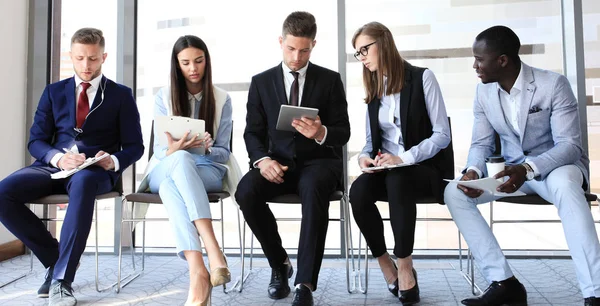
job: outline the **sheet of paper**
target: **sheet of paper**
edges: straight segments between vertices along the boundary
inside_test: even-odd
[[[407,164],[403,163],[401,164],[397,164],[381,166],[373,167],[361,168],[361,171],[365,172],[366,171],[386,170],[387,170],[400,167],[403,167],[415,165],[417,164]]]
[[[109,152],[102,155],[97,157],[87,158],[85,162],[81,165],[76,168],[70,170],[66,170],[60,171],[56,173],[51,174],[51,178],[54,179],[61,179],[66,178],[81,170],[86,168],[86,167],[90,166],[103,159],[110,156]]]
[[[503,196],[501,197],[510,196],[522,196],[527,194],[517,190],[513,193],[507,193],[499,192],[495,189],[503,183],[491,177],[487,177],[481,179],[466,181],[453,180],[445,179],[445,180],[452,184],[452,183],[461,185],[470,188],[482,190],[485,192],[490,193],[496,196]]]

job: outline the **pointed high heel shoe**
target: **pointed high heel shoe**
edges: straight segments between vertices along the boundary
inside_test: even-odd
[[[389,292],[393,294],[394,296],[398,297],[398,289],[399,291],[398,279],[396,279],[393,283],[389,283],[387,279],[385,279]],[[393,265],[396,271],[396,276],[398,270],[397,265],[394,260],[390,257],[389,258]]]
[[[217,267],[211,270],[210,275],[210,281],[212,286],[215,287],[222,285],[231,281],[231,274],[227,266],[227,260],[225,254],[223,254],[223,256],[226,266],[224,267]]]
[[[405,290],[399,290],[399,299],[403,306],[404,305],[412,305],[420,302],[420,291],[418,285],[417,274],[415,269],[413,267],[412,271],[414,276],[415,282],[415,287],[414,285],[411,289]]]

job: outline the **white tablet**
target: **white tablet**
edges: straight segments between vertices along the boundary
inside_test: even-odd
[[[169,132],[174,139],[181,139],[185,133],[185,132],[190,131],[188,138],[189,140],[196,135],[200,138],[204,138],[205,128],[205,120],[193,119],[188,117],[174,116],[156,116],[154,122],[156,131],[155,138],[159,145],[164,146],[168,146],[168,142],[167,137],[164,132]],[[203,155],[205,154],[205,147],[199,147],[186,150],[192,153]]]
[[[292,125],[292,121],[295,119],[299,119],[305,117],[312,119],[316,119],[318,114],[319,110],[315,108],[302,107],[298,106],[293,106],[282,104],[280,110],[276,127],[277,130],[286,131],[290,131],[295,132],[296,130]]]

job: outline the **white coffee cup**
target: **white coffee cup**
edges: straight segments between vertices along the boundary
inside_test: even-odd
[[[486,159],[486,168],[488,173],[488,177],[494,177],[496,174],[505,169],[505,161],[503,157],[499,156],[495,155],[497,156],[491,156],[487,158]],[[504,177],[496,179],[500,182],[504,182]]]

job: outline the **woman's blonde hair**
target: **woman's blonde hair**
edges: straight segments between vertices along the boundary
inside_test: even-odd
[[[398,93],[402,90],[404,82],[404,62],[397,49],[392,34],[388,28],[379,22],[371,22],[364,25],[357,30],[353,36],[352,41],[352,46],[356,49],[356,40],[359,35],[364,35],[370,37],[376,41],[378,51],[377,60],[377,71],[372,72],[363,65],[363,81],[366,94],[365,103],[370,103],[375,97],[380,98],[387,95]],[[384,74],[387,78],[387,89],[384,93]]]

